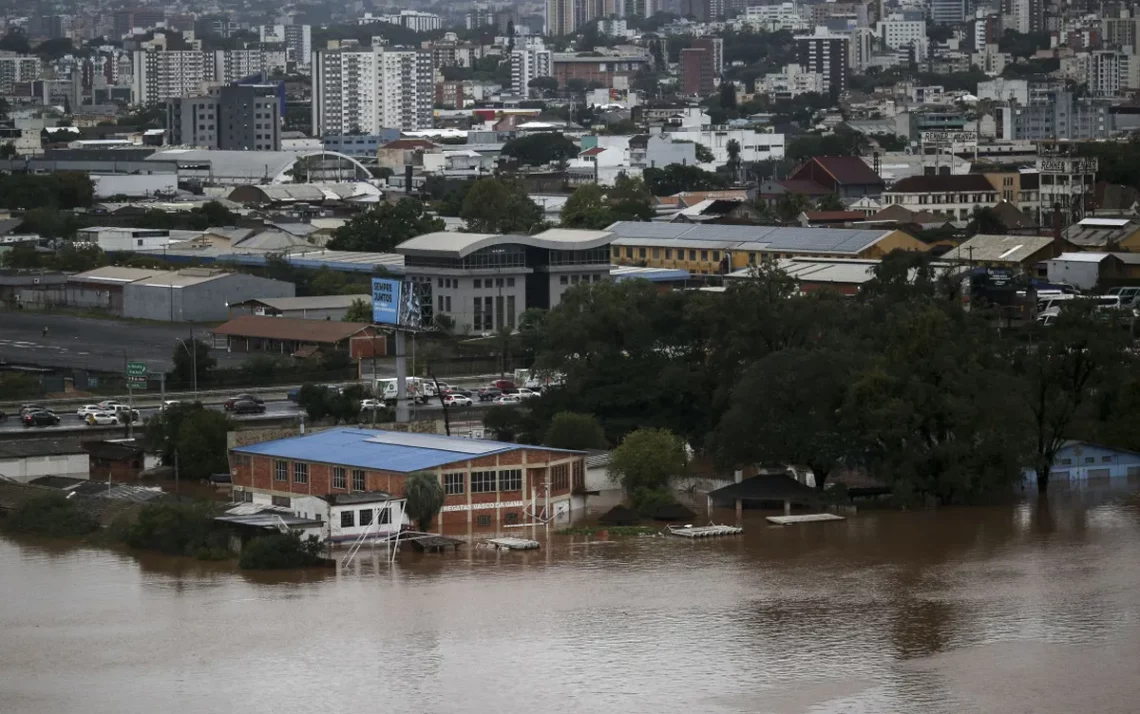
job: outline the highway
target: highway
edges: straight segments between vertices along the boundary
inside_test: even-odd
[[[23,433],[31,435],[44,435],[72,433],[86,425],[75,414],[77,407],[60,407],[55,411],[61,418],[60,424],[52,426],[24,427],[17,414],[12,414],[5,420],[0,422],[0,434]],[[266,410],[264,414],[246,415],[230,415],[235,421],[253,421],[266,418],[300,417],[301,411],[294,403],[284,400],[267,400],[265,404]],[[413,405],[412,410],[412,419],[429,414],[433,417],[442,418],[442,407],[436,399],[429,405]],[[138,408],[142,421],[134,426],[139,429],[146,420],[158,414],[159,410],[155,407]],[[481,402],[475,401],[472,408],[452,409],[456,419],[462,413],[468,413],[473,409],[481,409],[491,406],[492,402]],[[372,416],[367,412],[362,412],[358,421],[366,424],[370,422]],[[91,428],[92,434],[106,434],[108,428]],[[208,404],[207,408],[222,411],[222,404]],[[125,424],[121,429],[125,432]]]

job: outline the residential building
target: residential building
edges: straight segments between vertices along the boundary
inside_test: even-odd
[[[642,69],[650,66],[651,58],[648,54],[629,54],[616,52],[600,56],[580,56],[574,53],[552,53],[553,75],[562,87],[571,80],[580,80],[586,83],[597,82],[606,87],[613,87],[615,78],[621,77],[631,79]]]
[[[114,38],[121,38],[132,33],[136,30],[145,30],[153,28],[165,22],[165,10],[161,8],[136,8],[115,11],[112,18]]]
[[[719,166],[725,164],[729,159],[727,144],[735,140],[740,148],[740,160],[746,164],[759,161],[784,159],[785,153],[785,138],[783,134],[760,132],[749,129],[728,129],[706,130],[693,127],[670,132],[666,135],[674,141],[689,141],[702,144],[711,151],[714,157],[713,163]]]
[[[883,194],[883,202],[885,206],[898,205],[910,211],[927,211],[948,216],[952,219],[967,221],[976,208],[991,207],[999,201],[997,191],[983,174],[944,174],[907,177],[897,182]]]
[[[785,31],[795,32],[809,30],[808,24],[801,14],[796,2],[783,2],[781,3],[746,7],[743,14],[740,18],[742,23],[755,31],[766,31],[770,32]]]
[[[1013,31],[1019,34],[1041,33],[1044,29],[1045,12],[1043,0],[1002,0],[1002,17],[1003,29]]]
[[[511,89],[514,94],[524,97],[528,96],[530,82],[539,77],[553,76],[553,53],[545,49],[528,49],[517,49],[511,53]]]
[[[1030,100],[1029,81],[1022,79],[997,78],[978,83],[975,95],[981,100],[1014,103],[1021,105],[1027,105]]]
[[[806,184],[805,189],[815,186],[825,192],[838,194],[841,199],[852,199],[864,196],[877,196],[883,193],[885,185],[881,177],[859,157],[814,157],[795,170],[783,184],[795,187],[799,184]],[[791,188],[794,192],[801,192],[811,196],[813,191],[806,190],[802,191]]]
[[[330,50],[315,53],[313,63],[313,90],[312,113],[314,134],[378,133],[385,128],[396,128],[406,131],[427,129],[432,127],[432,104],[434,92],[430,52],[401,48],[375,47]]]
[[[1086,81],[1089,93],[1095,96],[1115,96],[1119,94],[1122,87],[1128,85],[1128,55],[1114,50],[1097,50],[1089,53],[1088,70]]]
[[[378,134],[328,135],[322,137],[323,146],[326,151],[337,152],[354,158],[367,157],[375,157],[380,146],[400,138],[400,131],[396,129],[387,129]]]
[[[560,519],[584,504],[571,494],[584,488],[584,453],[533,446],[437,435],[354,428],[335,428],[311,434],[234,447],[229,451],[234,493],[252,493],[248,500],[288,505],[316,496],[341,504],[351,502],[356,494],[385,493],[402,499],[410,473],[427,472],[437,479],[446,496],[437,522],[443,533],[520,524],[526,520],[525,512],[535,506]],[[352,523],[352,510],[335,518],[342,527]],[[370,520],[376,515],[369,510],[365,517]]]
[[[398,25],[416,32],[430,32],[441,29],[443,25],[443,18],[436,14],[411,10],[402,10],[397,14],[373,16],[369,13],[359,20],[359,24],[384,23]]]
[[[281,150],[281,130],[280,104],[276,85],[227,85],[219,88],[215,94],[205,97],[173,98],[167,102],[167,122],[168,144],[209,149],[275,151]]]
[[[289,25],[263,25],[258,28],[260,43],[284,44],[286,48],[288,61],[293,62],[302,67],[310,67],[312,52],[311,25],[287,24]]]
[[[930,16],[933,23],[937,25],[958,25],[964,22],[966,18],[966,5],[965,0],[931,0],[930,5]]]
[[[33,56],[25,56],[9,52],[0,52],[0,94],[11,94],[14,90],[14,84],[18,82],[31,82],[40,78],[41,66],[40,58]]]
[[[927,44],[926,24],[925,19],[920,13],[893,13],[885,19],[880,20],[876,28],[876,32],[880,45],[885,48],[896,49],[911,47],[916,49],[916,62],[925,59]]]
[[[711,95],[714,91],[723,66],[723,38],[703,37],[693,40],[690,47],[681,50],[681,93],[685,95],[705,97]]]
[[[610,248],[612,263],[619,265],[642,265],[654,268],[684,269],[695,275],[723,274],[757,265],[765,258],[783,258],[800,257],[877,259],[897,249],[924,252],[929,246],[901,231],[895,230],[716,225],[622,221],[606,228],[613,236]]]
[[[825,81],[822,73],[809,71],[797,64],[789,64],[784,67],[782,72],[764,75],[757,83],[755,91],[766,95],[773,100],[790,100],[802,94],[811,93],[824,94]]]
[[[254,76],[266,76],[275,69],[286,70],[285,54],[281,53],[266,52],[259,48],[243,49],[218,50],[212,53],[212,60],[214,64],[213,75],[215,81],[225,84],[238,82]]]
[[[90,478],[90,456],[78,440],[65,439],[16,439],[0,442],[0,472],[9,480],[22,484],[26,484],[34,480],[49,476],[85,479]]]
[[[1110,138],[1114,133],[1111,104],[1102,100],[1078,98],[1068,91],[1060,90],[1051,90],[1030,97],[1030,103],[1023,105],[994,108],[998,139],[1039,141],[1052,140],[1081,140]]]
[[[173,98],[190,96],[202,93],[205,83],[215,81],[215,65],[213,53],[190,50],[139,50],[132,54],[133,64],[132,103],[138,105],[150,105]]]
[[[576,0],[546,0],[546,34],[552,36],[560,36],[573,33],[577,28],[577,16],[575,10],[577,4]]]
[[[618,14],[623,17],[632,18],[647,18],[651,17],[660,10],[662,0],[617,0]]]
[[[1101,38],[1105,47],[1113,48],[1130,49],[1135,53],[1140,49],[1140,18],[1131,16],[1130,9],[1121,7],[1118,18],[1105,15],[1101,17]]]
[[[817,28],[814,35],[796,36],[797,54],[797,63],[808,71],[820,73],[824,78],[824,90],[834,98],[845,92],[849,62],[849,38],[832,34],[824,28]]]
[[[598,282],[608,276],[610,267],[608,247],[611,239],[609,232],[560,229],[552,229],[532,236],[498,235],[463,233],[432,233],[413,238],[398,245],[396,251],[404,256],[404,271],[410,280],[430,285],[435,314],[446,314],[454,320],[457,332],[490,333],[502,328],[516,328],[521,313],[530,308],[550,309],[559,303],[563,292],[580,283]]]

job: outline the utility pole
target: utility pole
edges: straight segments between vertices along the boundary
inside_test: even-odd
[[[190,338],[191,344],[190,355],[192,359],[193,383],[193,387],[195,400],[198,400],[198,377],[196,365],[196,344],[193,332],[193,328],[190,328]]]
[[[395,331],[396,367],[396,384],[397,388],[396,419],[397,423],[407,423],[409,419],[409,410],[407,400],[407,370],[406,347],[406,331],[397,327]]]

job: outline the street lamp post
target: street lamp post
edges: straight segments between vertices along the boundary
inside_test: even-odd
[[[190,334],[190,340],[193,347],[187,347],[185,339],[178,339],[179,343],[191,358],[192,363],[193,383],[193,390],[195,399],[198,399],[198,378],[196,366],[196,345],[194,341],[193,331],[191,327]]]

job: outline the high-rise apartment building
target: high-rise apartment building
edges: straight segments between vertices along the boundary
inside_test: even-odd
[[[385,128],[396,128],[407,131],[431,128],[434,90],[431,54],[422,50],[406,48],[375,47],[342,49],[317,52],[313,58],[313,92],[312,109],[313,131],[316,136],[356,133],[374,134]]]
[[[581,0],[546,0],[546,35],[557,36],[573,33],[577,28],[579,16],[576,10]]]
[[[520,49],[514,51],[511,56],[511,87],[513,93],[524,97],[528,95],[530,82],[539,77],[553,76],[552,51],[544,49]]]
[[[849,37],[831,34],[824,28],[817,28],[814,35],[796,36],[798,64],[810,72],[817,72],[824,76],[825,91],[835,98],[846,90],[849,61]]]
[[[133,64],[132,103],[140,105],[147,105],[173,98],[191,96],[201,92],[203,83],[215,80],[215,65],[213,52],[185,50],[174,51],[142,50],[132,53]]]
[[[287,61],[296,63],[298,67],[310,67],[312,52],[311,25],[264,25],[259,27],[259,41],[265,43],[285,44],[287,54]]]
[[[228,85],[219,88],[213,95],[172,99],[167,102],[167,124],[168,142],[173,145],[226,150],[257,150],[276,151],[281,149],[280,130],[281,123],[280,100],[277,94],[277,85]]]
[[[1040,32],[1044,29],[1044,9],[1042,0],[1002,0],[1002,22],[1004,30],[1012,30],[1020,34],[1024,34]]]
[[[931,19],[934,24],[939,25],[952,25],[961,24],[966,19],[966,5],[965,0],[931,0],[930,7]]]
[[[693,96],[710,96],[715,90],[715,82],[723,67],[723,38],[702,37],[694,40],[689,48],[681,49],[681,94]]]
[[[40,58],[33,56],[25,56],[6,52],[0,54],[0,94],[11,93],[13,89],[13,85],[18,82],[31,82],[40,78],[41,65]]]

